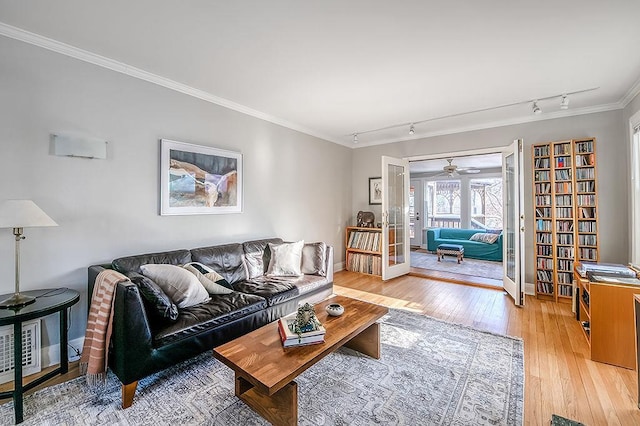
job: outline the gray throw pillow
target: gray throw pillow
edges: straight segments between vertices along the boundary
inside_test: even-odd
[[[299,241],[294,243],[287,243],[277,244],[269,243],[269,247],[271,251],[271,257],[266,276],[301,276],[302,274],[301,270],[302,250],[305,241]]]
[[[499,237],[499,235],[498,234],[486,233],[475,233],[475,234],[471,236],[470,241],[483,242],[483,243],[492,244],[496,242]]]
[[[140,267],[143,274],[155,281],[176,305],[179,308],[185,308],[209,301],[210,299],[208,292],[200,282],[195,275],[179,266],[166,264],[147,264]]]
[[[327,248],[325,242],[319,242],[315,243],[307,243],[303,245],[302,253],[301,272],[304,274],[326,276],[326,254]]]

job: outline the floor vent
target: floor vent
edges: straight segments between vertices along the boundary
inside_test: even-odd
[[[41,358],[40,360],[41,349],[40,320],[33,320],[22,323],[22,342],[23,352],[22,356],[23,376],[27,376],[41,371]],[[13,325],[0,327],[0,383],[4,383],[13,381],[14,375],[14,348]]]

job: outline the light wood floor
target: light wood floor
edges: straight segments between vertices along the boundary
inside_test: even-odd
[[[527,296],[524,309],[515,307],[510,297],[500,290],[450,283],[412,276],[406,276],[383,282],[379,278],[344,271],[334,274],[334,291],[339,294],[365,300],[395,308],[412,310],[451,322],[469,325],[479,329],[520,337],[524,340],[525,362],[525,425],[548,425],[553,413],[582,422],[589,426],[608,425],[640,425],[640,411],[637,406],[637,375],[634,371],[594,362],[589,359],[589,348],[569,305],[543,301]]]
[[[336,293],[400,309],[407,309],[452,322],[464,324],[480,329],[523,338],[525,354],[525,425],[548,425],[552,414],[558,414],[584,423],[589,426],[610,425],[640,425],[640,411],[637,407],[637,372],[589,361],[589,349],[577,322],[573,318],[569,305],[542,301],[527,296],[525,308],[516,308],[504,291],[439,281],[415,276],[407,276],[384,282],[378,278],[355,273],[342,271],[335,274],[334,289]],[[77,362],[70,365],[70,372],[64,376],[59,376],[38,387],[38,389],[78,377]],[[9,384],[0,387],[0,391],[10,388]]]

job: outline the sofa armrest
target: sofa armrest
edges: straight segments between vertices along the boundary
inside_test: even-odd
[[[141,378],[140,373],[146,369],[146,364],[151,357],[153,349],[152,342],[152,334],[145,307],[137,286],[130,282],[122,282],[117,285],[114,312],[110,354],[110,365],[113,371],[123,384],[128,384]]]
[[[122,282],[117,285],[115,295],[112,332],[110,347],[109,364],[113,371],[123,384],[128,384],[141,378],[140,372],[144,370],[145,363],[152,355],[152,334],[145,307],[137,286],[130,282]],[[88,280],[89,304],[92,296],[96,278],[99,273],[106,269],[111,269],[111,265],[93,265],[88,268]]]
[[[334,250],[332,246],[327,245],[326,250],[326,277],[328,282],[333,282],[334,268]]]
[[[427,230],[427,250],[432,251],[436,251],[437,248],[436,239],[440,238],[440,228],[432,228]]]

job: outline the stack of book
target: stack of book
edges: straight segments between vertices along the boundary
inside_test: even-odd
[[[278,324],[278,328],[283,347],[288,348],[286,347],[302,346],[323,343],[326,330],[323,326],[319,326],[318,330],[300,333],[300,335],[294,332],[293,322],[295,321],[295,314],[292,316],[284,317],[279,319]]]

